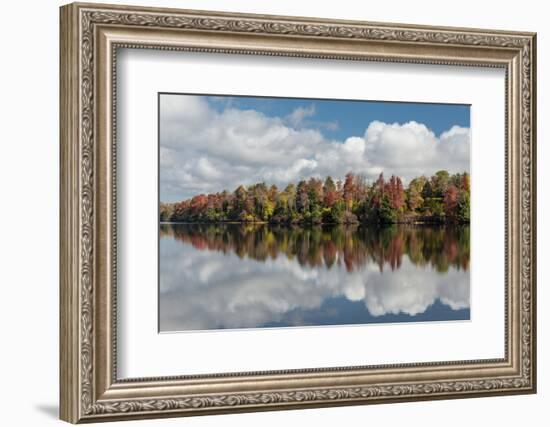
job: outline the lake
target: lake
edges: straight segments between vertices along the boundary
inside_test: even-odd
[[[161,332],[198,330],[277,327],[294,327],[406,322],[466,320],[470,319],[470,226],[442,226],[398,225],[387,227],[353,226],[328,226],[310,227],[276,226],[265,224],[161,224],[159,255],[159,319]]]

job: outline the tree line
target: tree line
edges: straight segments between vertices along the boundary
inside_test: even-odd
[[[228,222],[264,222],[294,224],[329,224],[377,223],[382,224],[417,222],[450,223],[468,223],[470,219],[470,178],[467,172],[450,175],[446,170],[440,170],[430,177],[420,176],[411,180],[406,189],[400,177],[393,175],[386,180],[382,172],[376,181],[369,183],[363,175],[349,172],[342,181],[328,176],[324,180],[313,177],[307,180],[289,184],[281,191],[274,185],[269,186],[262,182],[245,187],[241,185],[232,192],[225,191],[209,194],[201,194],[176,203],[160,203],[160,221],[165,222],[203,222],[207,223]]]

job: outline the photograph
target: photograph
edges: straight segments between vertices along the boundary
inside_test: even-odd
[[[414,322],[468,321],[470,317],[470,105],[359,100],[239,96],[208,94],[158,93],[159,195],[159,332],[175,332],[253,328],[309,327]]]

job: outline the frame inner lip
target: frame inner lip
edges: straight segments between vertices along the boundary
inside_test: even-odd
[[[113,319],[112,336],[112,366],[114,367],[111,380],[113,384],[148,383],[155,381],[175,381],[185,383],[189,381],[232,378],[278,376],[291,376],[313,374],[332,374],[337,373],[342,375],[355,371],[370,371],[378,369],[390,370],[416,368],[433,369],[438,372],[440,367],[460,367],[466,369],[480,365],[505,365],[510,362],[508,351],[509,334],[508,316],[505,316],[504,358],[403,363],[398,364],[360,365],[259,371],[225,372],[209,374],[178,375],[147,377],[117,378],[117,308],[115,303],[111,315]],[[330,54],[320,56],[316,54],[284,52],[279,56],[305,58],[338,59],[371,62],[392,62],[422,65],[451,65],[469,67],[505,68],[505,82],[509,77],[509,62],[462,62],[458,60],[453,62],[410,58],[395,61],[384,57],[349,57],[343,58],[337,55]],[[112,48],[111,80],[114,82],[112,86],[112,111],[116,113],[116,85],[117,77],[116,72],[117,54],[118,48],[161,50],[167,49],[165,45],[131,43],[114,39],[109,41]],[[181,46],[170,45],[168,50],[194,52],[237,54],[244,53],[239,49],[214,47],[206,48],[189,46],[185,45]],[[251,55],[265,55],[270,56],[270,50],[248,49],[244,52]],[[113,152],[116,152],[116,114],[112,122]],[[116,175],[114,177],[112,191],[114,195],[113,202],[113,212],[116,213]],[[113,301],[116,301],[116,269],[111,277],[114,283],[113,290]],[[505,274],[505,305],[508,305],[507,278]],[[116,221],[114,221],[112,241],[116,243]],[[509,202],[506,192],[505,211],[508,216]],[[113,156],[112,168],[116,171],[116,157]],[[505,88],[506,100],[508,96],[508,84]],[[504,263],[506,271],[508,261]],[[506,136],[506,147],[509,140]],[[509,149],[505,148],[506,156]],[[506,175],[509,173],[505,168]],[[509,245],[506,240],[505,246]],[[508,106],[506,101],[506,111]]]

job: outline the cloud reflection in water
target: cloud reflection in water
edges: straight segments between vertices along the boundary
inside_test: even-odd
[[[360,227],[288,228],[267,225],[161,225],[160,262],[160,331],[173,331],[246,328],[274,326],[332,325],[403,321],[469,319],[470,282],[469,267],[469,227],[392,227],[383,229]]]

